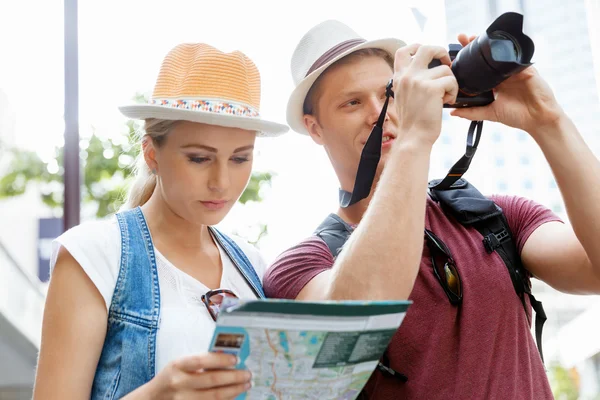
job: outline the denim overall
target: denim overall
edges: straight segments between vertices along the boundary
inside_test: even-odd
[[[140,207],[116,214],[121,233],[121,258],[120,269],[108,315],[108,326],[103,348],[96,371],[92,389],[92,399],[117,399],[122,397],[151,380],[155,375],[156,337],[160,319],[160,300],[159,281],[153,244],[147,224]],[[260,280],[249,260],[240,248],[229,238],[210,226],[210,232],[241,273],[258,298],[265,298]]]

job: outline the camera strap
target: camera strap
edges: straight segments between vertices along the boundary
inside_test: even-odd
[[[339,190],[339,202],[341,207],[346,208],[360,201],[369,196],[381,156],[381,151],[383,131],[383,126],[387,112],[390,97],[394,97],[393,88],[393,80],[390,80],[386,87],[386,98],[377,122],[373,128],[369,137],[362,151],[360,160],[355,180],[353,191],[349,192],[342,189]],[[467,136],[467,145],[465,154],[453,166],[448,173],[445,178],[430,189],[444,190],[448,189],[459,179],[466,173],[475,154],[478,146],[482,131],[483,121],[472,121]]]
[[[348,207],[360,201],[369,196],[379,161],[381,156],[381,152],[383,129],[390,97],[395,97],[392,88],[393,80],[390,80],[386,87],[386,99],[377,122],[373,128],[369,137],[362,151],[354,185],[353,192],[349,192],[342,189],[339,190],[339,204],[344,208]]]
[[[469,128],[467,138],[467,144],[465,153],[452,167],[444,179],[438,183],[430,187],[430,189],[445,190],[449,189],[452,185],[466,173],[475,154],[478,146],[481,135],[483,125],[483,121],[472,121]]]

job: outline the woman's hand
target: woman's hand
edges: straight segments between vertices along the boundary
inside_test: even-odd
[[[133,400],[137,398],[174,400],[193,399],[233,399],[251,388],[251,373],[246,370],[233,369],[237,362],[237,357],[228,354],[218,353],[204,353],[199,355],[186,357],[170,363],[149,382],[128,395],[125,399]]]

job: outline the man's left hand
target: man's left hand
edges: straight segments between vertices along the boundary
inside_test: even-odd
[[[551,89],[534,67],[531,66],[504,81],[494,89],[495,101],[486,106],[456,109],[451,112],[452,115],[472,120],[485,120],[499,122],[508,126],[526,131],[535,137],[538,133],[554,126],[565,113],[557,102]],[[460,34],[457,38],[463,47],[476,38]]]

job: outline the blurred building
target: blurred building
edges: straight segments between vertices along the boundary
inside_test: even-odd
[[[524,29],[536,45],[533,59],[535,66],[551,87],[560,104],[575,123],[586,141],[596,155],[600,155],[600,29],[596,26],[600,18],[600,0],[575,0],[568,2],[557,0],[540,1],[526,0],[445,0],[445,6],[448,42],[455,43],[457,34],[463,32],[473,36],[482,33],[497,16],[510,10],[524,14]],[[552,174],[539,148],[527,133],[486,121],[477,155],[466,177],[484,193],[514,194],[530,198],[550,208],[564,220],[568,221],[562,198]],[[576,367],[579,374],[581,398],[592,398],[600,393],[600,323],[599,296],[572,296],[559,293],[543,283],[534,281],[534,293],[544,304],[548,317],[544,332],[544,348],[547,364],[557,360],[568,368]],[[447,117],[440,142],[436,149],[432,174],[442,176],[463,153],[468,122]]]
[[[8,97],[5,92],[0,89],[0,150],[8,144],[14,143],[15,119],[13,110],[9,101]]]
[[[35,274],[37,263],[35,240],[37,233],[37,227],[31,218],[21,218],[27,214],[27,205],[39,198],[39,194],[28,194],[23,198],[0,201],[0,399],[31,399],[40,339],[44,296],[43,288]],[[15,116],[7,95],[0,88],[0,177],[8,172],[8,158],[7,149],[14,145],[15,137]]]

